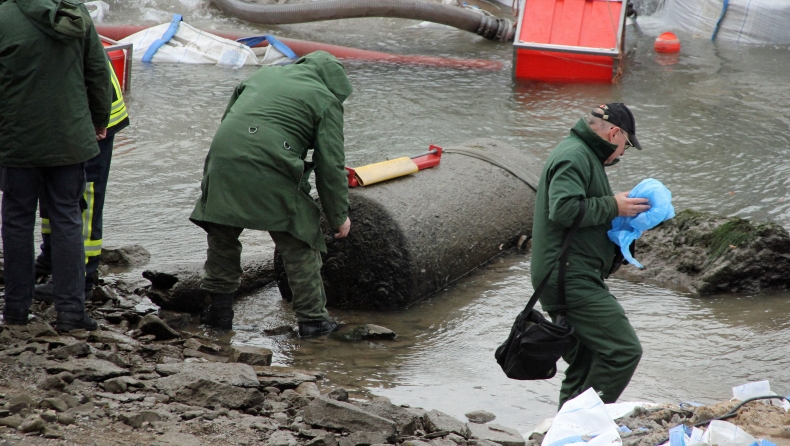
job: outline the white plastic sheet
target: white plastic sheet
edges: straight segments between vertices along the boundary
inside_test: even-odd
[[[728,4],[714,40],[728,41],[749,44],[781,44],[790,43],[790,0],[728,0]],[[724,0],[665,0],[666,19],[673,25],[696,36],[711,39],[724,9]]]
[[[617,426],[607,410],[604,404],[594,389],[590,388],[575,398],[566,402],[554,418],[552,424],[542,442],[542,446],[619,446],[623,444],[619,435]]]
[[[193,64],[213,64],[224,67],[237,68],[248,64],[259,65],[255,54],[248,46],[202,31],[183,22],[179,22],[177,33],[165,44],[160,47],[150,62],[156,63],[163,62]],[[140,31],[125,38],[120,43],[131,43],[135,46],[133,56],[136,61],[140,61],[150,46],[161,37],[170,26],[169,22]]]

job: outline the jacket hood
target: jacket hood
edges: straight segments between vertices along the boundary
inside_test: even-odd
[[[353,92],[353,88],[346,75],[343,65],[332,55],[324,51],[316,51],[303,56],[294,63],[299,64],[312,69],[316,72],[330,91],[342,102]]]
[[[571,130],[571,134],[581,139],[593,152],[598,159],[603,163],[613,154],[617,147],[618,146],[603,139],[594,131],[590,127],[582,117]],[[619,159],[616,158],[613,162],[605,166],[608,167],[618,163]]]
[[[21,0],[16,2],[20,9],[34,26],[49,36],[62,41],[77,38],[82,39],[89,29],[92,22],[89,13],[84,5],[61,0]]]

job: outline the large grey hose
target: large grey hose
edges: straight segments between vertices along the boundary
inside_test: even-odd
[[[467,9],[419,0],[335,0],[285,5],[263,5],[248,3],[238,0],[211,0],[217,7],[233,17],[256,23],[270,25],[300,23],[336,19],[368,17],[394,17],[429,21],[451,26],[478,34],[490,40],[513,41],[515,31],[512,23],[509,19],[486,16]]]

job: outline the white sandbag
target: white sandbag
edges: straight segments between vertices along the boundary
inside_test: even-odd
[[[237,68],[249,64],[258,65],[259,63],[253,51],[246,45],[199,30],[183,22],[178,22],[178,28],[174,36],[170,39],[157,50],[150,62],[155,63],[212,64],[224,67]],[[166,23],[149,28],[122,39],[119,43],[132,43],[134,47],[133,57],[135,61],[141,61],[150,47],[164,35],[172,23]]]
[[[715,40],[752,44],[781,44],[790,43],[790,0],[730,0],[715,36]],[[722,15],[724,0],[665,0],[666,19],[669,23],[698,37],[712,39],[718,21]]]
[[[619,446],[623,444],[618,431],[618,427],[607,410],[604,404],[594,389],[591,388],[576,397],[564,403],[562,407],[553,420],[551,425],[542,442],[542,446],[569,446],[573,445],[596,446]]]

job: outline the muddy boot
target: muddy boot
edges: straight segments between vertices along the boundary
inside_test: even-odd
[[[3,313],[3,317],[5,325],[27,325],[29,322],[29,310],[21,311],[15,311],[4,309]]]
[[[298,323],[299,338],[311,338],[328,334],[337,329],[338,328],[338,324],[331,320],[324,320],[320,321],[306,321]]]
[[[211,304],[205,317],[206,322],[213,327],[228,330],[232,329],[232,325],[234,314],[232,306],[233,304],[234,293],[211,293]]]
[[[58,312],[57,317],[56,326],[57,332],[68,332],[75,329],[83,329],[89,331],[97,330],[98,326],[97,322],[90,317],[84,310],[83,312]]]

